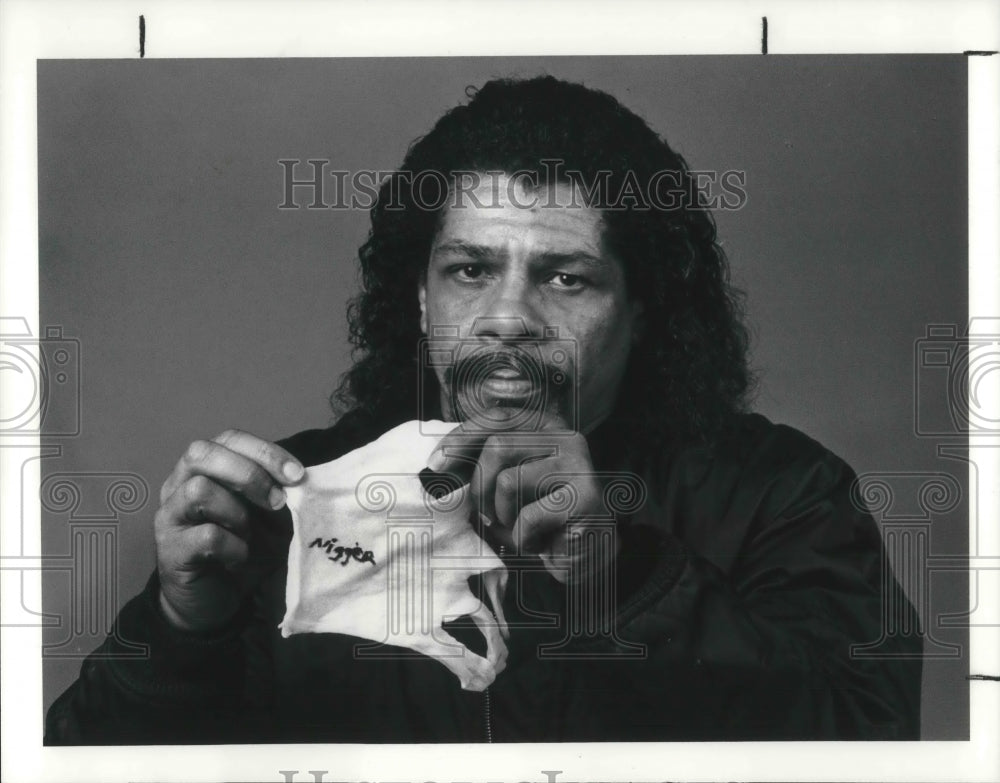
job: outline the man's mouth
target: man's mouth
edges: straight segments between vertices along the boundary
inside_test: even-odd
[[[489,376],[490,378],[507,380],[514,379],[520,379],[525,378],[524,373],[513,367],[500,367],[492,370]]]
[[[479,392],[486,398],[491,398],[499,403],[504,401],[525,400],[537,395],[540,391],[537,385],[530,379],[515,370],[502,369],[492,372],[480,381]]]
[[[445,373],[445,380],[451,396],[451,409],[459,420],[476,422],[485,429],[507,430],[522,427],[537,427],[540,416],[547,410],[554,412],[562,409],[562,400],[559,395],[564,392],[566,385],[559,369],[547,365],[539,350],[517,346],[503,346],[490,350],[481,348],[460,357]]]
[[[529,371],[533,368],[524,366],[524,361],[505,353],[493,354],[480,365],[474,379],[469,379],[476,388],[472,392],[484,398],[484,402],[502,405],[509,402],[524,401],[540,394],[544,383],[544,370],[536,367],[534,373]]]

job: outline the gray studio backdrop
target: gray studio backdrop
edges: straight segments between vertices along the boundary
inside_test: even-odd
[[[763,376],[757,408],[771,418],[799,427],[847,459],[859,474],[885,473],[892,509],[877,492],[869,496],[881,518],[912,527],[927,546],[915,555],[959,555],[968,550],[967,500],[927,505],[920,478],[945,473],[967,494],[969,466],[937,455],[937,445],[951,442],[945,415],[931,438],[917,434],[913,389],[923,381],[946,408],[947,381],[914,364],[929,324],[964,326],[967,316],[967,218],[966,65],[962,56],[742,57],[734,56],[299,60],[39,61],[38,69],[40,325],[61,327],[79,382],[79,417],[43,440],[59,449],[42,460],[43,550],[53,563],[44,580],[45,707],[77,676],[82,655],[93,649],[118,606],[140,590],[155,564],[152,525],[160,485],[189,442],[235,426],[271,439],[332,422],[327,397],[348,364],[344,301],[357,289],[356,251],[367,232],[367,214],[358,210],[284,210],[281,159],[327,159],[331,168],[390,170],[400,165],[407,145],[474,86],[494,76],[550,73],[609,91],[645,118],[698,169],[745,171],[748,199],[742,210],[717,212],[718,228],[738,284],[748,292],[755,364]],[[935,572],[924,607],[926,660],[923,727],[928,740],[968,737],[968,668],[962,619],[940,626],[969,605],[966,575]],[[908,590],[918,598],[932,577],[922,561],[908,567]],[[72,419],[73,378],[49,404]]]

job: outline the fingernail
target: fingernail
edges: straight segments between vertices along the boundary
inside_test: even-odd
[[[271,507],[275,510],[281,509],[285,502],[285,494],[280,487],[273,487],[270,491],[268,500]]]
[[[289,461],[283,465],[283,473],[286,478],[291,481],[299,481],[304,475],[304,468],[297,463]]]
[[[440,450],[435,450],[429,457],[427,466],[433,471],[438,472],[443,467],[446,462],[445,454]]]
[[[481,512],[479,512],[480,523],[485,527],[490,527],[493,523],[491,519],[487,516]]]

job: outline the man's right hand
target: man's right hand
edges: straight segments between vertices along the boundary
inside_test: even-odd
[[[160,493],[160,507],[155,517],[155,535],[162,611],[174,626],[186,630],[210,630],[223,626],[239,610],[241,595],[234,573],[247,561],[249,537],[253,535],[250,504],[268,510],[278,510],[286,503],[283,487],[297,484],[304,475],[303,467],[291,454],[275,444],[238,430],[229,430],[212,439],[193,442],[164,483]]]

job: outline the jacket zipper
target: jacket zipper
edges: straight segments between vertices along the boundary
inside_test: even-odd
[[[492,704],[490,690],[489,686],[483,691],[484,701],[485,731],[486,743],[493,743],[492,708]],[[502,561],[505,555],[505,545],[500,545],[498,554]]]
[[[484,691],[484,701],[485,723],[486,743],[493,743],[492,726],[492,709],[490,691],[488,686]]]

